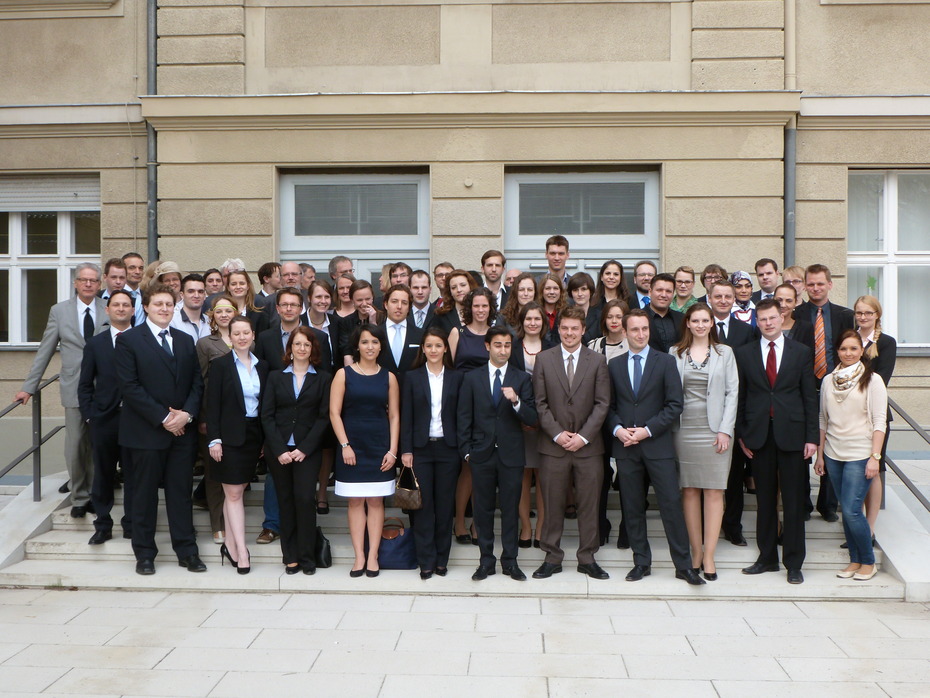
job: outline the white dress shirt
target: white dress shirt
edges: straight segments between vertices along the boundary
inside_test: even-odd
[[[776,371],[780,370],[781,363],[784,347],[784,343],[785,339],[783,334],[779,334],[777,338],[773,340],[768,340],[763,337],[760,341],[760,345],[762,354],[762,359],[763,369],[765,369],[767,359],[770,347],[770,341],[775,341]]]
[[[444,434],[443,429],[441,410],[445,368],[443,368],[438,375],[434,374],[427,368],[428,383],[430,394],[430,413],[429,438],[442,438]]]
[[[496,371],[500,369],[500,377],[502,389],[505,381],[508,364],[505,364],[501,367],[495,367],[489,360],[488,364],[489,386],[493,396],[493,389]],[[522,402],[518,399],[517,403],[513,404],[514,410],[518,411]],[[502,395],[502,399],[506,400],[508,399]]]
[[[95,300],[92,300],[90,304],[84,304],[79,297],[77,300],[77,307],[78,327],[82,335],[83,333],[85,312],[89,308],[91,317],[94,322],[94,326],[96,327],[96,305]]]
[[[162,340],[160,333],[166,329],[169,330],[165,336],[167,340],[168,344],[172,351],[172,355],[174,353],[173,338],[169,328],[162,328],[147,318],[146,318],[145,322],[154,336],[157,343],[161,346]]]

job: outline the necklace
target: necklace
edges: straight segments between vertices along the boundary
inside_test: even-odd
[[[709,361],[710,355],[710,349],[708,349],[708,353],[700,365],[696,364],[691,355],[690,348],[687,353],[687,359],[690,366],[696,370],[700,370],[704,369],[707,365]]]
[[[370,374],[365,372],[362,368],[360,362],[356,362],[354,365],[357,371],[358,372],[362,374],[364,376],[371,376],[378,372],[372,373]]]

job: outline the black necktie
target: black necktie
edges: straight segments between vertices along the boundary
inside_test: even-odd
[[[161,338],[161,344],[162,348],[166,351],[169,356],[173,357],[173,353],[170,345],[167,339],[168,332],[169,331],[165,329],[158,333]]]
[[[637,354],[633,356],[634,361],[633,378],[633,390],[634,396],[637,396],[640,387],[642,376],[642,366],[641,364],[642,356]]]
[[[499,403],[502,395],[502,388],[501,373],[500,369],[496,369],[494,381],[492,389],[492,399],[496,407]]]
[[[718,340],[722,342],[726,342],[725,323],[721,321],[717,323],[718,328]]]
[[[88,306],[85,310],[83,325],[83,333],[85,342],[90,340],[94,335],[94,321],[91,315],[91,310]]]

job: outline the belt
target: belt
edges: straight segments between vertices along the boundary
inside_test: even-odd
[[[428,437],[428,441],[431,442],[436,442],[443,441],[445,437]]]

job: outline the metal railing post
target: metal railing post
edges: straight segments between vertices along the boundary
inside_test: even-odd
[[[32,454],[33,466],[33,498],[35,502],[41,501],[41,446],[42,442],[41,415],[41,403],[42,391],[38,389],[33,397],[32,418],[32,443],[34,450]]]

